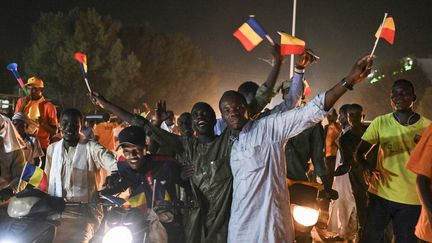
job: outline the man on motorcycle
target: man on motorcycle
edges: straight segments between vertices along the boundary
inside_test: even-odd
[[[176,189],[176,184],[181,184],[180,173],[180,164],[174,159],[168,156],[152,155],[146,153],[146,135],[143,128],[135,126],[131,126],[122,130],[119,135],[119,143],[117,150],[122,149],[126,161],[118,161],[119,173],[115,173],[107,177],[105,185],[106,189],[102,192],[105,194],[114,194],[130,189],[130,195],[128,201],[132,207],[140,207],[144,209],[151,208],[157,213],[161,222],[165,228],[168,234],[168,242],[183,242],[184,238],[179,209],[176,205],[177,200]],[[140,200],[131,200],[139,198]]]
[[[117,170],[117,166],[115,156],[96,141],[86,140],[80,133],[82,127],[83,119],[81,112],[75,109],[66,109],[61,116],[61,126],[63,137],[60,141],[50,144],[47,150],[47,155],[45,171],[48,178],[48,194],[58,197],[63,197],[69,202],[84,203],[85,206],[74,208],[67,208],[63,213],[60,226],[57,229],[55,242],[88,242],[100,224],[102,216],[102,207],[93,207],[85,204],[91,201],[91,196],[96,190],[96,180],[95,178],[97,169],[102,168],[106,169],[110,173]]]

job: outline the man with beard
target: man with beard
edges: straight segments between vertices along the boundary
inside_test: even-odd
[[[294,242],[294,233],[290,210],[289,195],[286,180],[285,158],[283,152],[283,146],[289,138],[296,135],[305,129],[312,126],[323,119],[326,113],[343,94],[366,77],[370,72],[372,61],[368,55],[357,61],[348,76],[325,93],[319,95],[304,106],[293,110],[284,110],[254,121],[248,118],[246,101],[242,95],[235,91],[226,91],[220,100],[219,105],[224,120],[237,137],[233,142],[230,163],[233,175],[233,196],[229,226],[228,242],[279,242]]]
[[[66,109],[61,116],[61,127],[63,135],[63,139],[50,145],[47,150],[47,161],[45,171],[47,175],[49,184],[48,189],[48,193],[53,196],[62,197],[71,202],[81,202],[86,203],[90,201],[92,193],[96,191],[96,170],[102,168],[106,170],[110,173],[117,170],[116,160],[114,154],[95,141],[91,140],[85,140],[80,133],[83,121],[83,117],[80,111],[73,109]],[[99,225],[102,213],[100,208],[82,207],[70,213],[71,217],[62,218],[62,224],[57,230],[56,242],[88,242]],[[69,215],[68,210],[63,215]]]

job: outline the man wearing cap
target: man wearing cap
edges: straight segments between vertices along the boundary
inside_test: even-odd
[[[18,132],[25,143],[25,147],[23,150],[25,158],[25,160],[34,164],[35,160],[36,159],[41,157],[44,156],[44,152],[42,150],[39,140],[35,136],[28,133],[27,130],[29,125],[29,121],[25,114],[22,112],[17,112],[12,118],[13,123]]]
[[[36,136],[38,139],[45,153],[47,148],[50,143],[50,138],[56,133],[57,129],[57,115],[55,106],[51,102],[46,101],[42,93],[44,88],[44,84],[42,80],[36,77],[32,77],[27,80],[26,86],[29,91],[30,91],[30,95],[19,99],[15,108],[15,113],[19,112],[23,112],[28,118],[38,124],[38,130]],[[45,164],[45,157],[43,157],[41,167],[44,168]]]
[[[184,238],[179,209],[175,207],[175,202],[178,200],[176,192],[176,185],[183,184],[180,178],[180,164],[173,158],[168,156],[152,155],[146,153],[146,135],[145,131],[142,127],[134,126],[130,126],[122,130],[119,135],[119,143],[117,150],[122,149],[126,161],[118,161],[119,175],[117,173],[107,177],[106,184],[106,191],[110,194],[116,194],[124,191],[129,187],[131,191],[129,198],[135,198],[140,193],[145,192],[140,202],[135,202],[135,206],[149,208],[153,206],[153,210],[158,214],[160,219],[168,234],[168,242],[184,242]]]

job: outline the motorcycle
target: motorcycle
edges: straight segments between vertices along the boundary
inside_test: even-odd
[[[318,221],[321,211],[320,213],[319,201],[327,197],[323,190],[323,185],[316,183],[311,182],[295,181],[288,181],[289,188],[292,217],[293,218],[296,238],[296,242],[312,242],[311,231]]]
[[[39,190],[31,188],[27,188],[10,198],[7,208],[3,204],[0,211],[0,243],[48,243],[54,241],[57,227],[61,225],[61,214],[66,208],[71,209],[85,207],[89,205],[94,206],[102,206],[105,210],[103,221],[98,231],[90,242],[100,242],[105,243],[116,242],[133,243],[137,242],[144,243],[163,243],[167,242],[167,236],[164,228],[160,223],[157,215],[151,210],[147,210],[145,214],[140,208],[126,208],[122,206],[114,201],[105,200],[87,203],[65,202],[63,198],[55,197],[49,195]]]
[[[123,207],[124,200],[113,196],[107,195],[105,196],[103,192],[100,192],[101,195],[99,205],[103,205],[104,209],[104,217],[100,227],[90,242],[95,243],[112,243],[116,242],[129,243],[165,243],[169,240],[165,229],[159,221],[160,216],[156,215],[154,211],[150,209],[145,209],[138,207]],[[156,210],[164,210],[162,207]]]
[[[65,203],[62,198],[54,197],[48,195],[37,189],[25,189],[10,199],[6,209],[5,204],[1,208],[3,216],[0,220],[0,243],[30,243],[44,243],[51,242],[54,240],[56,229],[56,225],[58,224],[59,214],[65,209]],[[8,216],[4,215],[6,210]]]

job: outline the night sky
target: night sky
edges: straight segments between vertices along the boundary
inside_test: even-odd
[[[181,32],[190,37],[196,45],[200,47],[206,55],[210,55],[220,75],[220,92],[227,89],[236,89],[244,80],[252,80],[260,83],[264,81],[270,69],[269,65],[257,58],[270,58],[270,51],[266,41],[248,54],[232,34],[247,18],[249,14],[254,14],[262,25],[276,42],[280,42],[276,31],[291,32],[292,0],[240,1],[207,0],[157,1],[133,0],[112,1],[108,0],[90,1],[74,1],[16,0],[0,7],[0,31],[1,57],[7,61],[18,60],[24,47],[29,44],[29,40],[32,22],[36,21],[40,14],[47,11],[65,11],[77,6],[82,9],[94,8],[101,14],[107,14],[125,24],[149,22],[158,31],[168,33]],[[376,51],[377,65],[391,59],[412,55],[419,57],[432,57],[432,1],[428,0],[407,1],[373,0],[352,1],[342,0],[298,0],[296,36],[306,41],[308,47],[313,49],[321,58],[319,63],[310,68],[307,77],[315,93],[326,89],[346,75],[357,57],[370,53],[374,42],[374,35],[386,11],[394,18],[397,30],[394,47],[381,40]],[[283,67],[280,80],[288,78],[289,61]]]

